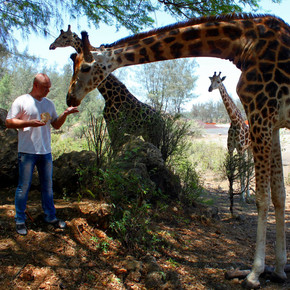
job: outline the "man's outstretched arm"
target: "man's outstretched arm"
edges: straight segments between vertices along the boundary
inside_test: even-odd
[[[78,107],[68,107],[63,113],[59,115],[57,119],[50,124],[52,125],[54,129],[59,129],[64,123],[68,115],[79,112]]]

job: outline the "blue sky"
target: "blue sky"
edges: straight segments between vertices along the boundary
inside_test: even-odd
[[[60,48],[53,51],[49,51],[49,46],[60,33],[60,29],[67,30],[68,23],[72,25],[72,31],[79,34],[83,30],[88,30],[90,41],[94,46],[98,46],[104,43],[111,43],[130,34],[127,30],[122,29],[117,32],[115,28],[102,25],[97,29],[93,26],[89,27],[85,22],[79,19],[80,27],[68,18],[63,27],[49,29],[51,34],[47,38],[43,38],[38,35],[31,35],[27,41],[21,43],[18,47],[19,51],[23,51],[26,47],[29,53],[42,58],[44,63],[51,65],[55,64],[61,68],[67,63],[71,64],[70,55],[75,51],[71,48]],[[240,76],[240,72],[231,62],[215,58],[196,58],[199,67],[195,70],[198,76],[198,80],[193,94],[200,96],[187,105],[185,109],[190,111],[192,104],[207,102],[211,100],[215,102],[220,100],[220,95],[218,91],[208,92],[208,88],[210,84],[208,76],[212,76],[215,71],[217,72],[221,71],[226,77],[224,84],[231,97],[235,99],[238,98],[236,91],[236,85]],[[290,9],[289,0],[282,0],[282,4],[276,4],[269,0],[261,0],[261,9],[255,13],[268,13],[273,14],[281,18],[290,25]],[[158,17],[156,27],[159,27],[176,22],[168,16],[166,17]],[[136,97],[144,100],[135,86],[133,81],[132,83],[125,83],[131,91],[136,94]]]

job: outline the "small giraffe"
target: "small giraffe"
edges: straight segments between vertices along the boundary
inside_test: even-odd
[[[98,86],[98,89],[104,98],[105,102],[103,113],[107,126],[110,138],[113,143],[120,143],[118,131],[128,134],[138,136],[142,136],[146,142],[147,141],[159,147],[160,139],[160,132],[157,128],[161,126],[162,119],[161,114],[156,111],[151,107],[141,102],[131,94],[124,84],[116,78],[113,74],[109,74],[107,78]],[[82,42],[76,33],[73,33],[69,24],[66,32],[61,29],[59,37],[50,45],[49,49],[53,50],[59,47],[65,47],[72,46],[79,54],[82,50]],[[76,57],[76,53],[71,55],[72,61]],[[96,48],[90,45],[90,50],[94,51]]]
[[[235,149],[239,155],[239,161],[241,161],[243,157],[248,157],[249,161],[251,157],[250,148],[251,143],[250,138],[249,128],[246,124],[241,112],[228,94],[226,89],[223,83],[226,77],[225,76],[221,78],[221,71],[217,76],[215,71],[214,76],[209,77],[211,84],[209,88],[209,92],[212,92],[213,90],[218,89],[222,98],[224,104],[231,121],[231,124],[228,133],[227,146],[230,157],[232,157]],[[240,177],[242,197],[243,201],[249,200],[250,196],[249,189],[249,180],[246,181],[247,185],[245,187],[245,178],[244,174],[240,171]],[[230,192],[233,192],[231,187]]]
[[[290,129],[290,27],[281,19],[271,15],[231,14],[227,15],[196,18],[125,38],[108,45],[101,45],[95,52],[90,52],[86,37],[83,37],[83,52],[77,55],[73,74],[67,96],[67,105],[78,105],[88,92],[97,87],[107,76],[111,72],[120,67],[165,60],[188,57],[215,57],[232,61],[242,71],[237,87],[237,92],[246,112],[249,125],[255,167],[256,189],[256,201],[258,212],[258,220],[255,256],[252,269],[244,282],[245,286],[251,288],[260,288],[259,276],[264,271],[267,221],[269,206],[271,197],[275,208],[276,226],[276,258],[275,269],[272,276],[274,280],[285,281],[287,277],[284,268],[287,260],[285,230],[285,201],[286,195],[284,183],[280,142],[279,137],[279,129],[285,127]]]

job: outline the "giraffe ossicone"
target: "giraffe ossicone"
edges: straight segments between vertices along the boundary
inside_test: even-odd
[[[95,51],[86,50],[86,57],[81,52],[76,57],[73,76],[71,80],[67,96],[67,105],[78,105],[88,92],[99,85],[111,72],[120,67],[186,57],[213,57],[230,60],[242,71],[237,87],[237,93],[244,107],[248,119],[255,167],[256,187],[256,200],[258,212],[258,219],[255,255],[252,269],[245,281],[246,286],[250,288],[256,288],[260,287],[259,276],[264,271],[265,259],[267,219],[271,197],[275,208],[276,226],[276,259],[274,275],[282,281],[287,279],[284,269],[287,260],[285,230],[285,199],[286,195],[284,183],[280,142],[279,137],[279,128],[285,127],[290,129],[290,27],[280,18],[270,15],[235,14],[223,16],[195,18],[186,22],[179,23],[125,38],[108,45],[101,46]],[[89,54],[92,54],[94,60],[83,71],[82,68]],[[85,38],[82,43],[86,45]]]
[[[120,135],[129,134],[129,135],[142,136],[144,140],[149,142],[158,147],[160,146],[160,133],[163,123],[163,119],[160,113],[148,105],[141,102],[133,95],[119,79],[112,74],[109,74],[107,78],[97,87],[106,102],[103,111],[103,115],[106,122],[109,135],[112,142],[116,144],[116,141],[121,144],[120,139],[122,139]],[[82,41],[77,34],[71,31],[71,27],[69,24],[66,32],[61,29],[60,34],[50,46],[49,48],[53,50],[59,47],[66,47],[70,46],[80,53],[83,49]],[[97,49],[89,43],[88,36],[86,35],[86,49],[94,50]],[[76,54],[72,54],[71,58],[75,63]],[[82,35],[87,34],[82,31]]]

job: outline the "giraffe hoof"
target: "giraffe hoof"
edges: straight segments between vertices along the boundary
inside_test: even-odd
[[[248,289],[259,289],[260,287],[260,283],[258,282],[256,283],[248,281],[247,278],[243,280],[242,284],[241,284],[243,288]]]
[[[276,283],[283,283],[285,282],[287,278],[284,277],[282,277],[276,273],[274,272],[272,272],[270,277],[270,281]],[[287,277],[286,274],[284,275]]]

